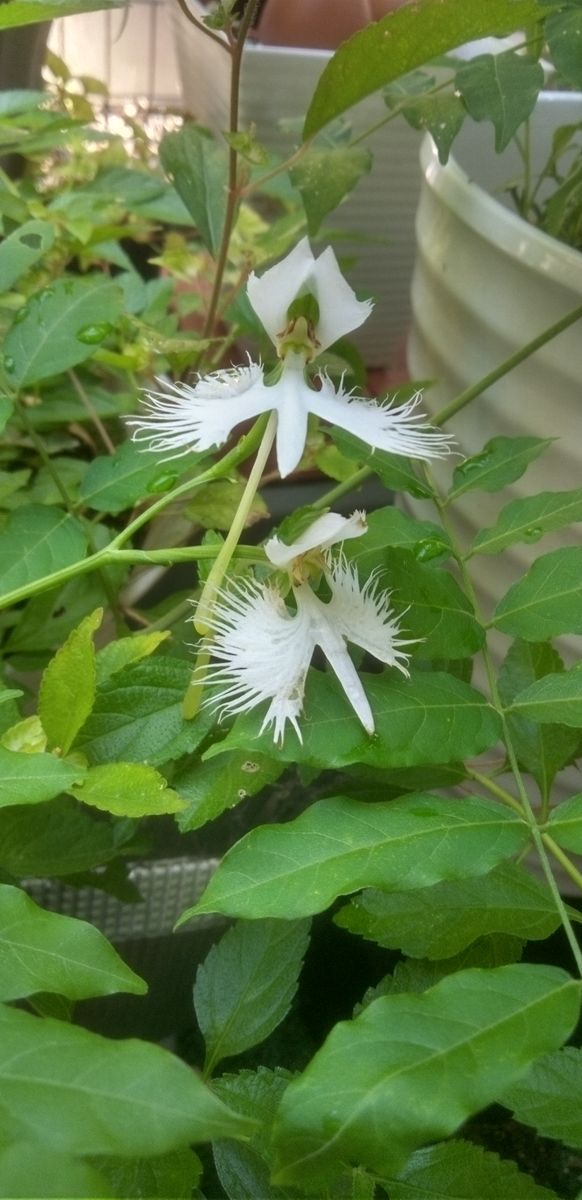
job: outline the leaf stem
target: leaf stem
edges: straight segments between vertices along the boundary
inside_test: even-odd
[[[182,11],[189,21],[205,35],[218,44],[226,51],[230,53],[230,48],[227,41],[219,36],[220,35],[211,29],[190,10],[187,0],[177,0]]]

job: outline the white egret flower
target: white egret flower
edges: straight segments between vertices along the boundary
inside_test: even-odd
[[[331,546],[346,539],[362,536],[367,530],[365,514],[357,511],[348,519],[332,512],[316,520],[294,544],[288,546],[275,537],[266,542],[265,551],[273,566],[288,571],[296,608],[293,612],[287,606],[281,590],[272,583],[236,581],[228,591],[222,590],[209,620],[216,663],[209,668],[208,679],[217,689],[209,702],[223,714],[239,714],[269,701],[260,732],[273,726],[274,741],[282,744],[288,720],[303,741],[298,721],[303,705],[305,679],[315,648],[320,647],[338,679],[352,707],[367,732],[373,735],[375,727],[371,708],[345,643],[349,641],[408,676],[404,646],[411,643],[400,638],[398,623],[391,611],[388,594],[379,590],[374,575],[361,587],[355,568],[341,555],[335,559],[328,553]],[[312,590],[309,579],[323,572],[332,597],[325,602]]]
[[[247,297],[275,346],[282,364],[276,382],[266,383],[262,365],[249,361],[249,365],[216,371],[199,379],[193,387],[184,383],[164,384],[162,390],[146,394],[143,415],[128,422],[134,428],[133,441],[146,441],[148,449],[172,458],[222,445],[237,425],[268,411],[277,411],[276,451],[279,474],[284,478],[296,468],[304,451],[309,413],[340,427],[377,449],[424,459],[446,455],[450,452],[450,437],[429,427],[419,409],[420,392],[403,404],[379,403],[334,386],[326,373],[319,373],[319,389],[311,387],[306,376],[307,364],[345,334],[359,327],[371,313],[371,301],[359,301],[342,275],[333,251],[329,246],[316,260],[305,237],[284,259],[258,277],[252,272],[247,283]]]

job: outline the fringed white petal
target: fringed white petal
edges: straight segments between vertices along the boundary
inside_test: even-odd
[[[375,729],[374,718],[362,684],[356,669],[351,659],[341,630],[335,620],[331,606],[322,602],[311,590],[308,583],[294,589],[298,612],[308,615],[313,639],[316,645],[320,646],[341,685],[346,697],[366,731],[371,735]]]
[[[444,457],[451,452],[451,436],[434,429],[428,424],[425,416],[418,408],[422,398],[421,393],[416,393],[411,399],[400,405],[393,403],[380,403],[345,392],[341,388],[336,392],[329,378],[322,375],[320,392],[313,391],[310,410],[321,419],[336,425],[377,449],[414,458],[425,459]]]
[[[218,688],[209,702],[223,714],[235,714],[248,711],[266,701],[270,701],[261,729],[273,727],[274,741],[282,744],[287,720],[293,725],[298,737],[302,740],[298,719],[302,709],[306,674],[314,651],[308,615],[298,610],[295,615],[290,613],[278,592],[266,585],[252,582],[234,584],[230,592],[223,591],[208,623],[214,636],[212,653],[217,662],[209,668],[208,679]]]
[[[275,407],[276,403],[275,389],[266,387],[263,381],[263,371],[260,365],[249,362],[248,366],[218,371],[202,378],[192,387],[183,383],[164,383],[162,391],[146,393],[141,416],[127,420],[127,424],[135,430],[132,437],[135,442],[145,442],[147,450],[163,454],[167,458],[181,457],[191,451],[202,451],[223,444],[237,425]]]
[[[388,666],[395,667],[408,677],[407,663],[409,656],[402,648],[415,643],[415,639],[401,639],[398,620],[391,611],[389,592],[378,590],[376,577],[371,575],[362,588],[360,584],[355,566],[346,562],[345,558],[341,557],[329,564],[328,581],[333,595],[327,606],[330,620],[347,640],[357,645]]]
[[[289,546],[275,536],[266,542],[264,547],[268,560],[278,568],[287,568],[294,559],[316,549],[325,550],[336,544],[348,539],[359,537],[366,533],[367,527],[365,512],[355,511],[349,518],[330,512],[317,518],[304,532],[298,540]]]

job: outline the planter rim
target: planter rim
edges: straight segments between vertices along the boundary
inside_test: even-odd
[[[437,149],[430,134],[426,134],[421,144],[420,159],[422,173],[428,187],[446,203],[464,223],[473,229],[486,240],[496,245],[507,255],[577,293],[582,293],[582,252],[570,247],[537,228],[509,209],[470,177],[452,154],[446,165],[439,162]],[[546,112],[567,98],[572,103],[573,93],[550,92],[542,94]]]

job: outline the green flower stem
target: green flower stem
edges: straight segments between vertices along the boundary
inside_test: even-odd
[[[244,529],[270,453],[274,442],[277,426],[277,414],[273,411],[269,417],[262,441],[230,529],[210,571],[197,607],[194,622],[197,632],[202,636],[206,636],[211,632],[208,622],[215,604],[218,593],[232,557]]]
[[[356,488],[369,477],[373,474],[372,468],[362,467],[351,475],[348,479],[341,482],[323,496],[316,500],[311,507],[316,510],[329,507],[338,499],[349,493]]]
[[[542,838],[545,845],[579,889],[582,893],[582,875],[564,852],[549,834],[543,833]]]
[[[215,42],[228,52],[230,51],[230,47],[227,41],[220,37],[218,33],[208,27],[193,14],[188,5],[187,0],[177,0],[182,11],[188,20],[206,36]]]
[[[137,565],[150,565],[154,564],[171,565],[182,562],[186,562],[216,559],[223,549],[223,545],[188,546],[155,550],[115,550],[105,549],[108,564],[122,563],[124,562]],[[237,546],[233,552],[233,557],[241,558],[258,564],[266,559],[261,547],[249,546]]]

